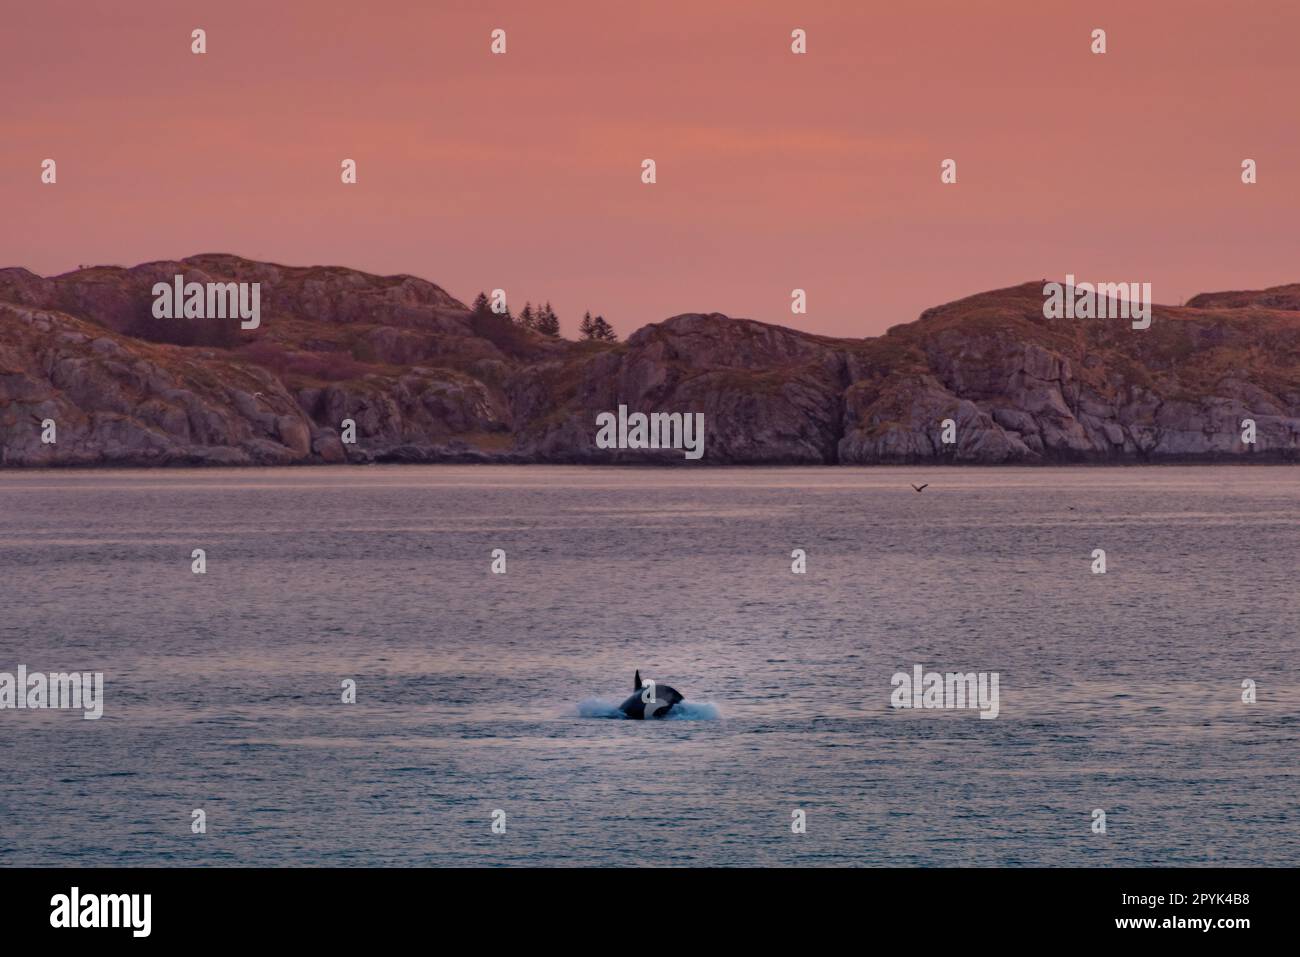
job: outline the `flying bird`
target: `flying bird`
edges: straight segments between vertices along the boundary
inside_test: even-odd
[[[925,483],[919,486],[912,484],[911,487],[919,494],[924,488],[928,487],[929,483]]]

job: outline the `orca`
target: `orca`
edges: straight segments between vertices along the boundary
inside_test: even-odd
[[[626,717],[637,720],[666,717],[676,704],[684,700],[683,696],[672,687],[657,683],[647,684],[642,681],[638,668],[634,677],[634,694],[628,698],[618,708]]]

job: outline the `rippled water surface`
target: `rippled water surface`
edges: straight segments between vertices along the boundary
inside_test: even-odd
[[[101,721],[66,712],[0,710],[0,864],[580,864],[1145,865],[1300,864],[1300,472],[1293,468],[825,469],[595,469],[530,466],[0,473],[0,671],[103,671],[106,703]],[[891,709],[891,675],[914,666],[1000,673],[1000,715]],[[609,717],[639,670],[687,696],[677,719],[642,723]],[[192,809],[206,810],[208,833],[191,834]],[[791,574],[793,549],[807,550],[807,574]],[[192,549],[206,549],[207,574],[191,573]],[[491,574],[491,551],[506,550],[507,574]],[[1107,551],[1107,574],[1090,573],[1095,548]],[[340,682],[355,679],[357,703],[342,704]],[[792,810],[806,811],[807,834],[791,833]],[[1091,832],[1094,808],[1106,810],[1107,834]],[[1257,682],[1258,702],[1242,703],[1242,680]],[[506,811],[506,834],[490,830],[496,809]]]

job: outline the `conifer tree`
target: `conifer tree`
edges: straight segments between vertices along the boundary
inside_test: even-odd
[[[617,334],[610,324],[601,316],[597,316],[593,321],[593,338],[599,341],[612,342],[618,341]]]
[[[536,324],[537,331],[552,338],[558,338],[560,334],[559,320],[548,301],[540,312]]]

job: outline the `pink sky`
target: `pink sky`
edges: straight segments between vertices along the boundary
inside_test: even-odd
[[[549,298],[571,337],[583,309],[603,313],[622,334],[682,311],[719,311],[844,336],[874,335],[944,300],[1040,277],[1152,282],[1155,300],[1174,303],[1201,291],[1300,282],[1300,139],[1294,102],[1300,86],[1300,7],[1292,2],[822,2],[488,2],[417,0],[44,1],[11,5],[1,37],[0,263],[54,274],[84,263],[128,263],[217,251],[300,265],[326,263],[429,278],[466,302],[480,289],[506,288],[513,308]],[[1247,156],[1259,162],[1259,184],[1242,186],[1239,165]],[[808,290],[809,315],[790,315],[791,288]],[[489,31],[507,29],[508,54],[489,54]],[[358,160],[359,184],[339,183],[342,158]],[[1107,29],[1109,53],[1089,53],[1092,28]],[[40,161],[57,159],[58,185],[40,184]],[[939,163],[957,159],[958,185],[940,184]],[[190,54],[190,31],[207,29],[208,54]],[[808,31],[808,55],[789,52],[794,27]],[[639,182],[643,158],[657,160],[658,184]]]

